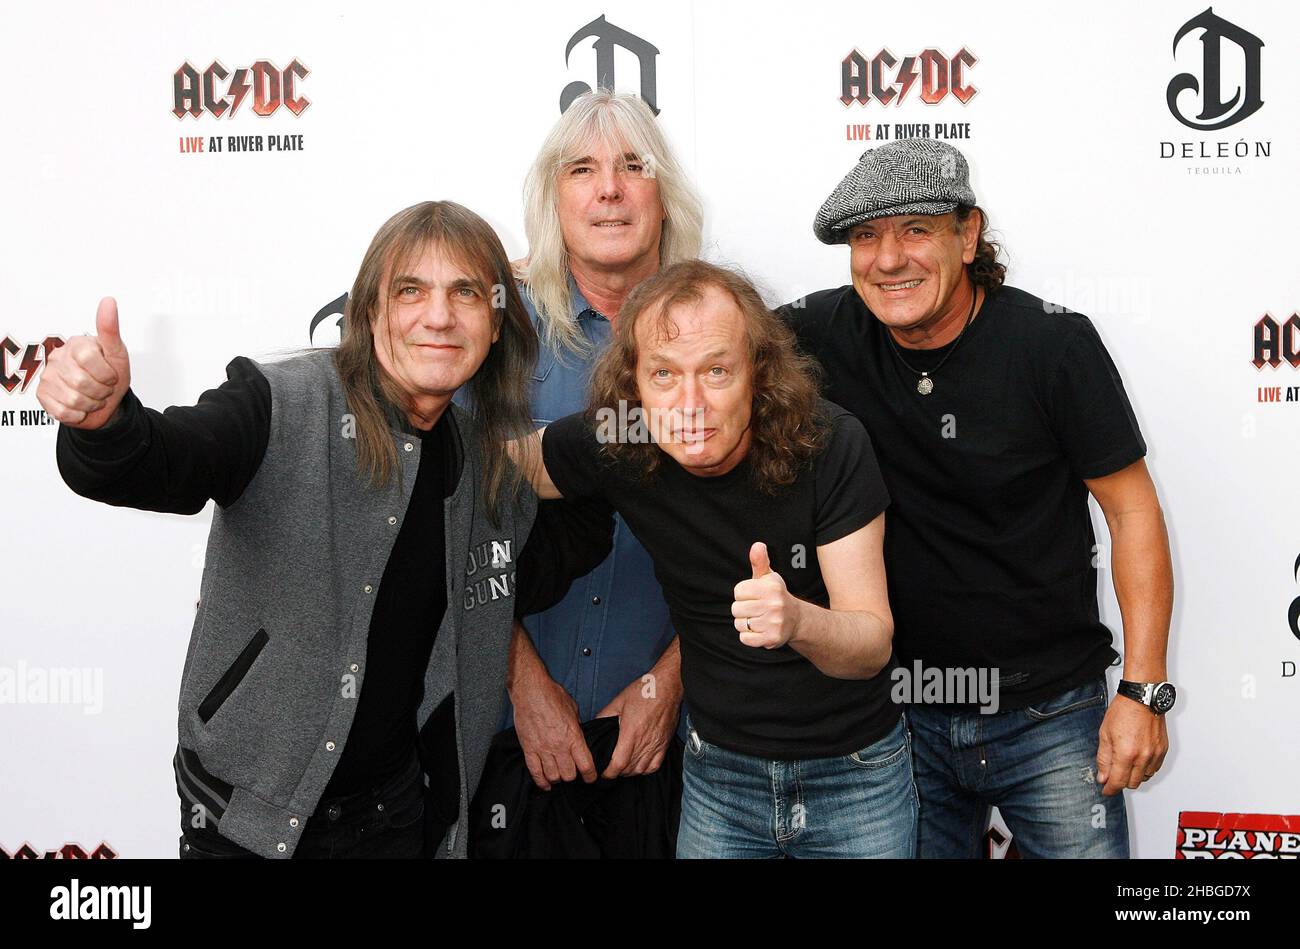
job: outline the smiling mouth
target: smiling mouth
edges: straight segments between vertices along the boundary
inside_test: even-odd
[[[921,278],[913,280],[894,284],[878,284],[879,288],[887,292],[898,292],[912,289],[918,286],[923,282]]]
[[[608,221],[594,222],[593,226],[606,228],[627,226],[629,222],[620,220],[618,221]]]

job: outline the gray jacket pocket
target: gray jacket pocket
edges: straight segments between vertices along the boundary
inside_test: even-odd
[[[240,683],[270,638],[263,627],[252,638],[198,706],[197,713],[201,721],[206,724]]]

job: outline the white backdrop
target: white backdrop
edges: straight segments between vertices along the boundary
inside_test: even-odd
[[[974,4],[935,0],[923,5],[722,2],[402,3],[170,3],[8,5],[0,15],[3,210],[0,214],[1,335],[18,345],[4,371],[19,381],[27,345],[91,330],[97,299],[116,295],[138,395],[150,407],[193,402],[235,355],[263,356],[308,345],[311,316],[348,288],[371,234],[392,212],[423,199],[454,198],[491,221],[513,257],[524,255],[520,185],[568,82],[597,83],[591,37],[564,51],[571,37],[598,16],[654,45],[659,117],[706,199],[708,257],[744,267],[775,303],[847,281],[847,250],[815,242],[812,213],[870,142],[848,139],[848,126],[962,122],[977,195],[1009,253],[1010,283],[1092,316],[1120,368],[1148,443],[1173,542],[1177,592],[1169,674],[1180,690],[1165,771],[1128,800],[1137,856],[1172,857],[1179,811],[1299,813],[1300,760],[1289,741],[1300,700],[1300,678],[1283,676],[1300,655],[1286,612],[1299,593],[1300,495],[1295,489],[1300,402],[1260,403],[1260,387],[1300,387],[1296,366],[1253,366],[1252,327],[1267,312],[1281,323],[1300,307],[1293,234],[1300,207],[1297,184],[1300,12],[1286,3],[1216,3],[1214,13],[1263,40],[1260,110],[1226,129],[1206,132],[1180,124],[1165,101],[1175,73],[1203,74],[1196,31],[1174,49],[1174,35],[1205,3]],[[0,395],[0,494],[4,524],[0,577],[0,848],[108,845],[121,856],[174,856],[179,813],[171,771],[178,684],[196,599],[210,510],[190,519],[115,509],[76,498],[57,476],[52,425],[21,424],[37,405],[34,382]],[[971,51],[973,98],[926,104],[915,87],[897,104],[842,104],[840,62],[855,47],[865,56]],[[309,107],[256,116],[251,95],[233,117],[173,115],[172,74],[187,60],[201,72],[216,59],[231,73],[264,59],[283,69],[295,58],[311,72],[296,85]],[[209,136],[302,135],[300,151],[209,152]],[[1242,50],[1223,41],[1223,98],[1229,99],[1246,72]],[[616,52],[616,87],[640,92],[635,55]],[[1108,569],[1102,569],[1103,618],[1120,630]],[[202,138],[204,153],[182,152],[186,137]],[[81,694],[48,694],[76,680]],[[329,343],[332,318],[313,341]]]

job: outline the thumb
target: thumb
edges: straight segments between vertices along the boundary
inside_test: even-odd
[[[757,542],[752,545],[749,555],[751,566],[753,570],[753,578],[757,579],[771,572],[770,564],[766,545],[761,542]]]
[[[100,301],[96,316],[96,334],[102,350],[106,356],[120,356],[125,354],[126,350],[120,335],[118,314],[116,300],[111,297],[105,297]]]

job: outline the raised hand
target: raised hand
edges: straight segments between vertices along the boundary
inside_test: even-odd
[[[751,548],[749,555],[753,577],[736,584],[733,595],[732,613],[741,642],[748,646],[772,649],[785,645],[795,634],[799,616],[799,601],[790,594],[782,577],[772,570],[765,544],[757,541]]]
[[[129,354],[120,336],[116,301],[107,296],[100,302],[96,317],[96,336],[75,336],[47,357],[37,392],[37,398],[48,414],[62,424],[72,428],[90,430],[101,428],[112,420],[130,384]]]

